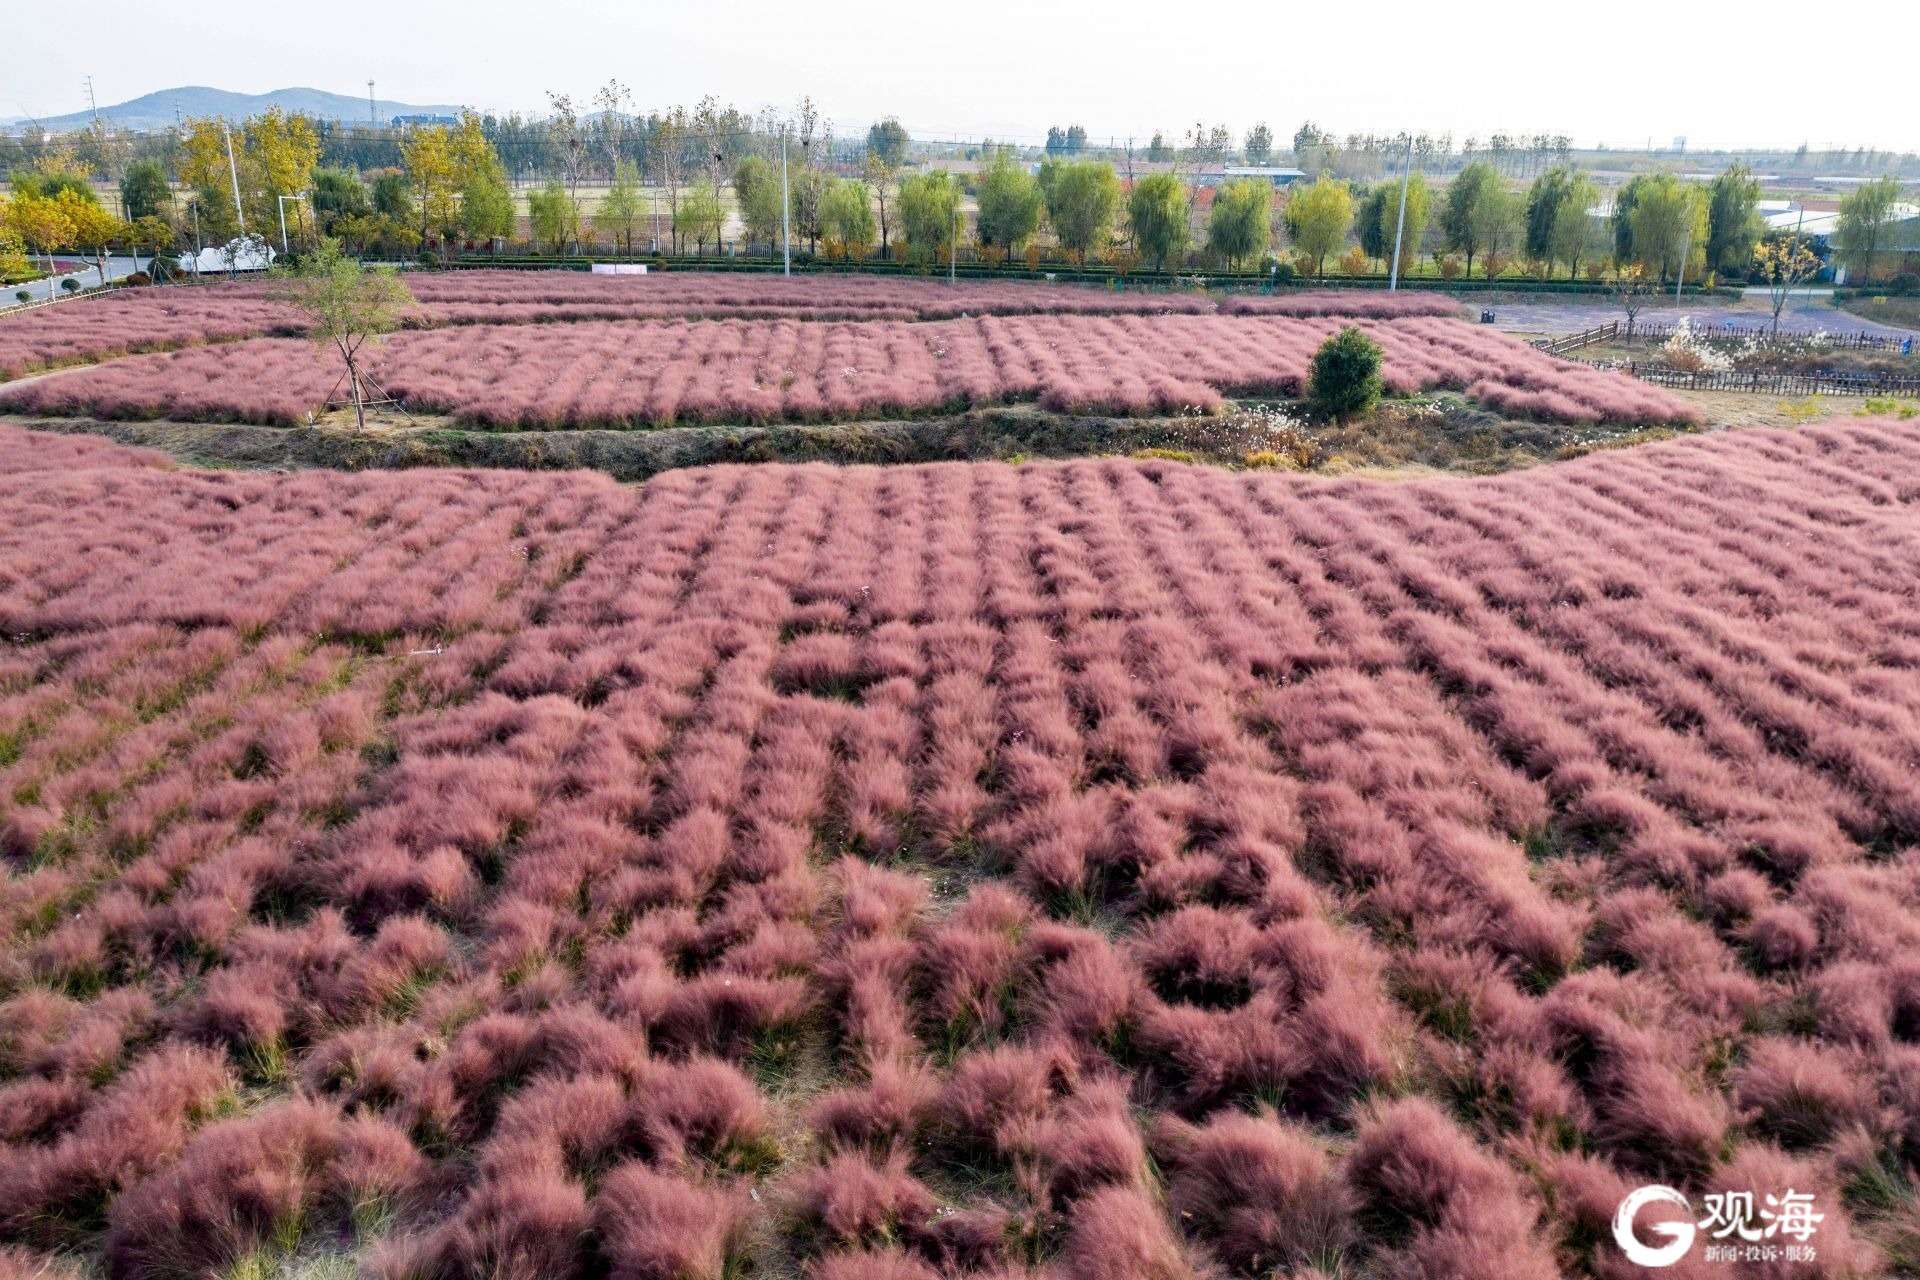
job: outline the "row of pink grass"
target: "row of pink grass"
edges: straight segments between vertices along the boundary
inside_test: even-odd
[[[805,275],[791,279],[759,274],[681,273],[625,277],[558,271],[478,270],[406,277],[419,306],[407,318],[413,327],[662,318],[731,317],[922,320],[996,314],[1333,314],[1378,318],[1458,314],[1458,305],[1440,297],[1353,292],[1320,292],[1216,299],[1204,293],[1129,291],[1008,281],[967,281],[954,285],[913,278]],[[304,328],[294,311],[269,299],[270,285],[253,281],[122,291],[108,297],[0,317],[0,381],[59,365],[261,335],[299,333]]]
[[[1315,351],[1346,317],[1037,315],[925,322],[737,320],[686,323],[585,321],[564,326],[467,326],[398,335],[372,355],[372,372],[385,388],[418,409],[444,412],[487,427],[538,428],[849,419],[1029,400],[1056,411],[1125,413],[1212,411],[1227,394],[1300,395]],[[339,362],[299,339],[254,339],[239,343],[127,358],[0,391],[0,405],[25,413],[297,423],[339,389]],[[1384,349],[1383,381],[1398,395],[1443,388],[1464,391],[1518,416],[1573,422],[1662,423],[1692,421],[1695,412],[1676,397],[1628,377],[1551,357],[1504,335],[1448,318],[1360,322]]]

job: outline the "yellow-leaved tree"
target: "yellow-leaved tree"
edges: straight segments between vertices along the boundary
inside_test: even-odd
[[[277,224],[282,216],[280,198],[304,195],[311,186],[312,172],[320,157],[320,140],[312,120],[300,113],[287,113],[276,105],[245,122],[244,133],[243,195],[255,230],[262,231]],[[289,208],[284,216],[302,226],[305,215],[299,205]]]
[[[465,110],[454,126],[435,126],[413,129],[402,144],[403,167],[419,219],[422,239],[434,234],[449,239],[461,234],[478,239],[510,234],[514,217],[511,192],[504,169],[478,115]]]
[[[11,215],[11,203],[4,195],[0,195],[0,283],[10,283],[22,280],[33,274],[32,265],[26,253],[23,240],[13,226]]]
[[[107,279],[105,256],[107,242],[122,236],[125,225],[119,218],[94,201],[83,197],[73,189],[62,189],[54,199],[71,227],[69,245],[77,251],[92,251],[102,283]]]
[[[43,255],[49,277],[54,274],[53,251],[72,242],[74,228],[59,200],[30,194],[18,194],[9,204],[8,214],[10,226],[26,247]]]
[[[211,238],[226,241],[243,230],[241,216],[235,211],[233,189],[237,181],[245,229],[259,234],[280,224],[282,198],[305,195],[320,154],[320,140],[312,119],[300,113],[288,113],[276,106],[233,129],[231,163],[229,158],[227,125],[215,118],[192,118],[183,123],[175,164],[182,184],[195,191],[203,231]],[[305,227],[306,214],[297,207],[288,211],[289,223]]]
[[[435,233],[450,235],[457,222],[459,206],[455,162],[449,129],[442,126],[413,128],[402,143],[402,161],[408,187],[420,220],[419,229],[423,239]]]
[[[207,238],[223,242],[238,234],[240,228],[232,201],[230,176],[224,129],[221,121],[210,117],[194,117],[183,122],[176,159],[176,170],[182,184],[196,193],[191,205],[197,212],[202,231]]]

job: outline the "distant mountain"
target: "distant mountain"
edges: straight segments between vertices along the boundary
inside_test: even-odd
[[[277,105],[287,112],[302,112],[317,118],[367,122],[371,111],[366,98],[301,87],[282,89],[252,96],[203,86],[185,86],[151,93],[124,103],[100,107],[99,116],[118,127],[142,130],[171,127],[179,117],[207,116],[239,119]],[[450,105],[414,105],[391,100],[376,100],[371,113],[383,125],[396,115],[457,113],[460,108]],[[93,112],[83,111],[36,121],[51,132],[84,129],[91,121]],[[10,128],[32,123],[24,117],[3,122]]]

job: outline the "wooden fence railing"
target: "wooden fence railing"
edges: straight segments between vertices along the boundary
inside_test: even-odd
[[[1775,335],[1766,326],[1742,326],[1719,324],[1690,325],[1690,333],[1694,338],[1711,341],[1757,339],[1765,346],[1802,346],[1814,344],[1837,349],[1911,351],[1913,346],[1912,338],[1877,334],[1865,331],[1854,333],[1816,333],[1809,331],[1785,331]],[[1652,345],[1663,344],[1674,336],[1675,327],[1667,324],[1645,324],[1635,326],[1630,338]]]
[[[1533,345],[1551,355],[1559,355],[1602,342],[1610,341],[1617,337],[1620,325],[1616,321],[1557,338],[1536,340]]]
[[[1757,371],[1688,371],[1650,362],[1586,362],[1597,368],[1619,370],[1645,381],[1674,388],[1709,391],[1730,391],[1789,396],[1834,395],[1920,397],[1920,377],[1901,377],[1872,373],[1835,372],[1806,374]]]

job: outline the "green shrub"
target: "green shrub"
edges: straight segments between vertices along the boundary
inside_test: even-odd
[[[16,291],[14,296],[18,302],[23,304],[31,301],[32,297],[31,293],[25,289],[21,289]]]
[[[1901,420],[1909,420],[1920,416],[1920,407],[1891,397],[1879,398],[1868,397],[1865,401],[1863,407],[1855,411],[1855,416],[1897,418]]]
[[[79,291],[81,287],[76,278],[68,277],[61,281],[60,288],[65,292],[71,294]]]
[[[1308,405],[1316,413],[1338,421],[1367,412],[1377,404],[1383,392],[1380,348],[1357,327],[1349,326],[1324,342],[1313,358],[1308,386]]]

